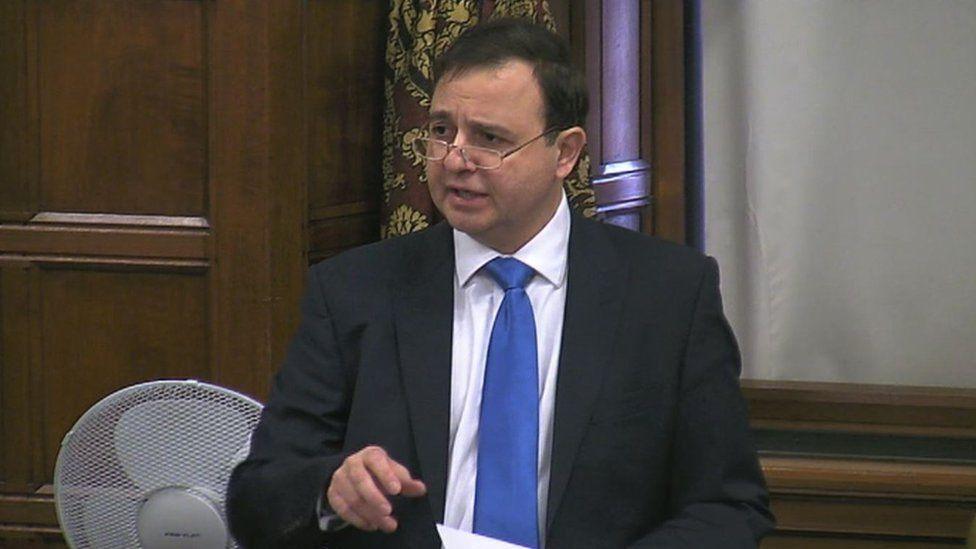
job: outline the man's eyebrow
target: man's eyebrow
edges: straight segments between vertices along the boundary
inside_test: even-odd
[[[471,121],[469,125],[480,131],[491,133],[503,137],[512,137],[512,132],[508,129],[502,126],[486,122],[476,121]]]
[[[428,122],[450,120],[450,114],[446,111],[438,110],[436,111],[432,111],[428,113]]]
[[[513,133],[507,128],[503,126],[484,121],[471,120],[468,124],[478,131],[491,133],[504,138],[509,138],[513,137]],[[450,121],[452,121],[451,112],[442,110],[436,110],[428,113],[427,122],[428,124],[432,123]]]

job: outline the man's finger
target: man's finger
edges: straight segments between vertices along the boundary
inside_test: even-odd
[[[380,530],[387,533],[393,533],[398,526],[397,520],[389,514],[377,513],[377,509],[364,499],[360,495],[352,485],[351,481],[345,475],[335,483],[337,494],[344,491],[354,494],[351,498],[345,501],[340,494],[337,499],[342,499],[343,508],[350,517],[349,522],[358,528],[369,531]],[[341,512],[340,517],[345,518]],[[330,505],[333,498],[330,497]]]
[[[379,529],[386,533],[391,533],[395,531],[398,525],[398,524],[395,518],[391,516],[385,516],[380,522]]]
[[[348,457],[341,467],[334,474],[327,494],[330,505],[342,518],[354,526],[363,530],[372,531],[378,529],[388,533],[395,531],[399,525],[396,518],[392,516],[392,506],[386,494],[396,495],[417,496],[426,494],[426,486],[420,481],[412,478],[408,469],[394,460],[380,447],[372,446],[364,449]]]
[[[358,514],[340,494],[329,494],[329,505],[342,519],[359,529],[367,531],[373,531],[377,529],[375,525]]]
[[[389,515],[392,511],[392,507],[386,497],[377,486],[373,476],[362,463],[351,463],[347,476],[359,499],[366,505],[360,507],[354,499],[349,502],[361,512],[365,512],[368,517],[377,517],[383,515]]]
[[[329,495],[331,505],[333,492],[340,497],[344,505],[349,509],[373,530],[383,525],[385,517],[390,516],[367,501],[363,497],[353,484],[349,472],[350,467],[342,467],[334,476]]]
[[[408,469],[402,465],[396,462],[391,460],[392,467],[400,483],[400,489],[399,494],[410,497],[423,496],[426,492],[426,487],[422,481],[412,478]]]
[[[401,482],[396,472],[398,468],[403,468],[396,461],[391,458],[381,449],[376,449],[380,451],[364,453],[363,460],[365,466],[374,477],[378,480],[383,491],[388,494],[395,495],[399,493],[401,488]]]
[[[411,497],[418,497],[426,494],[426,486],[422,481],[415,479],[411,479],[402,483],[401,495]]]
[[[369,522],[367,518],[362,513],[363,500],[348,477],[348,472],[344,469],[340,469],[335,475],[327,493],[328,500],[331,507],[341,516],[345,518],[344,513],[349,512],[355,513],[363,520]]]

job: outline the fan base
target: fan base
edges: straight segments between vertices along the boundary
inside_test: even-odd
[[[217,508],[205,497],[184,488],[170,487],[155,491],[148,497],[139,510],[138,529],[140,544],[144,549],[223,549],[227,547],[229,537],[226,525]]]

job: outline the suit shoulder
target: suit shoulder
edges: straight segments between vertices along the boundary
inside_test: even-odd
[[[378,241],[348,249],[318,262],[311,266],[311,270],[319,273],[340,272],[350,270],[362,270],[371,271],[395,261],[395,257],[400,254],[396,239]]]
[[[312,273],[317,276],[334,277],[352,277],[366,281],[388,280],[411,270],[411,258],[434,246],[434,242],[439,242],[445,239],[445,232],[449,235],[450,229],[439,224],[425,230],[367,244],[346,250],[319,262],[311,267]]]
[[[591,223],[599,226],[601,231],[610,239],[617,251],[639,267],[643,265],[651,265],[659,269],[663,264],[670,270],[692,274],[700,275],[701,271],[713,260],[698,250],[686,245],[679,244],[617,226],[592,220],[585,220],[586,223]]]

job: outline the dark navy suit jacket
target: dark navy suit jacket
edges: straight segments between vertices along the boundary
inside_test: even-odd
[[[632,547],[749,548],[773,526],[765,486],[748,430],[746,407],[738,383],[740,363],[737,345],[722,312],[716,262],[690,249],[573,215],[569,242],[567,296],[556,393],[550,488],[545,532],[547,549]],[[349,251],[312,267],[302,307],[304,321],[273,384],[271,396],[253,437],[250,456],[234,470],[228,489],[228,513],[234,535],[247,547],[440,547],[433,524],[443,520],[448,455],[454,256],[451,228],[443,223],[425,231]],[[346,456],[368,445],[379,445],[428,485],[428,497],[393,500],[400,527],[393,535],[347,528],[329,535],[318,531],[315,503]]]

